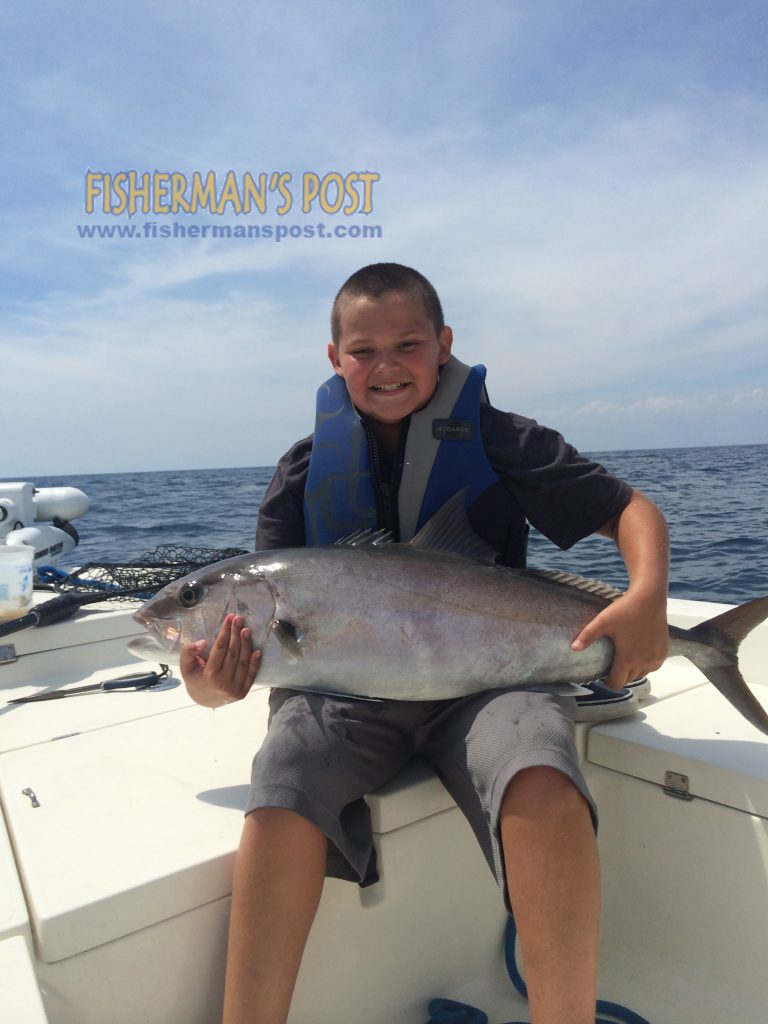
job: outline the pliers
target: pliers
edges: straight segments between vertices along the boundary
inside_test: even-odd
[[[99,692],[107,692],[121,690],[142,690],[160,688],[163,682],[167,685],[176,685],[168,665],[160,664],[160,672],[148,672],[131,674],[93,684],[43,692],[29,696],[12,699],[5,703],[10,704],[19,704],[59,699],[67,697]]]

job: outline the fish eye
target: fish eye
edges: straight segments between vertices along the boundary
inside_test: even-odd
[[[203,594],[203,589],[202,585],[196,582],[191,582],[185,584],[180,590],[178,596],[179,601],[183,607],[188,608],[194,607],[199,601]]]

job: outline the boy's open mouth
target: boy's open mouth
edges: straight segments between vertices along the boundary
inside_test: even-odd
[[[374,392],[383,393],[398,391],[408,386],[406,382],[395,382],[393,383],[378,385],[373,385],[371,388]]]

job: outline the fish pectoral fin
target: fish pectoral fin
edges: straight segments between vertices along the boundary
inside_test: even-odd
[[[302,633],[300,629],[293,623],[288,620],[275,618],[270,623],[270,628],[281,645],[288,653],[294,657],[303,657],[303,652],[300,645]]]

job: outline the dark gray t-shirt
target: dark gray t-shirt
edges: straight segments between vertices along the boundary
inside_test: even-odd
[[[632,487],[595,462],[579,454],[559,433],[524,417],[485,405],[481,406],[481,435],[490,464],[498,475],[501,485],[469,512],[472,525],[501,555],[506,564],[523,566],[528,522],[563,550],[596,531],[621,512],[630,499]],[[256,534],[256,549],[270,549],[306,545],[303,507],[304,493],[312,447],[312,436],[299,441],[281,458],[260,508]]]

